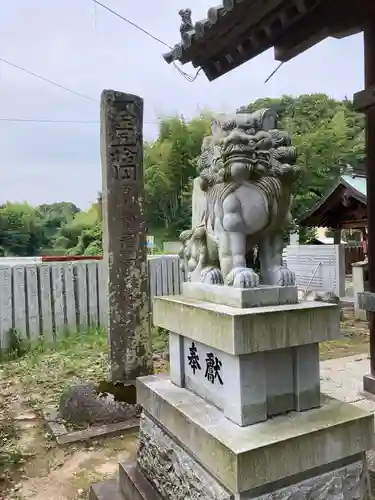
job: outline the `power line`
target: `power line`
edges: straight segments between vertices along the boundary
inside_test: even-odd
[[[94,102],[98,102],[98,101],[86,95],[71,89],[38,74],[26,69],[3,58],[0,58],[0,62],[7,64],[17,69],[37,78],[50,84],[59,88],[75,95],[86,99]]]
[[[92,0],[94,4],[96,4],[100,6],[114,15],[132,26],[148,36],[159,43],[165,46],[171,50],[173,50],[173,47],[158,37],[154,35],[147,30],[141,27],[141,26],[122,15],[116,11],[112,9],[98,0]],[[182,70],[174,60],[173,65],[177,70],[184,78],[190,82],[194,82],[198,76],[202,68],[198,69],[195,75],[190,75]]]
[[[22,122],[43,123],[67,123],[88,124],[96,124],[100,123],[99,121],[79,120],[65,120],[43,119],[37,119],[9,118],[0,118],[1,123],[2,122]]]
[[[16,64],[4,58],[0,58],[0,62],[4,63],[25,73],[72,94],[90,101],[93,102],[98,103],[99,101],[85,94],[76,91],[70,88],[60,84],[41,75]],[[172,50],[172,47],[165,42],[140,26],[97,0],[92,0],[95,5],[97,4],[117,17],[131,25],[157,42],[162,44]],[[190,82],[194,82],[202,68],[200,67],[194,76],[187,74],[174,62],[174,67],[179,71],[182,76]],[[33,120],[11,119],[1,119],[0,121],[27,121],[42,122],[42,120]],[[49,121],[46,122],[52,123],[56,122],[61,123],[63,121]],[[69,120],[65,122],[77,122],[75,121]]]
[[[47,119],[32,119],[24,118],[26,119],[20,118],[0,118],[0,122],[12,122],[19,123],[17,122],[32,123],[47,123],[51,124],[53,123],[60,124],[58,123],[87,124],[100,124],[100,121],[90,120],[69,120]],[[158,121],[144,121],[143,124],[158,124]]]
[[[137,24],[127,18],[123,16],[106,5],[102,3],[97,0],[92,0],[94,3],[100,6],[114,15],[131,25],[145,34],[151,38],[167,47],[167,48],[172,49],[172,47],[168,44],[159,38],[155,36]]]
[[[276,69],[272,71],[272,72],[267,78],[264,83],[268,83],[271,79],[279,70],[284,64],[284,62],[281,62],[276,68]]]

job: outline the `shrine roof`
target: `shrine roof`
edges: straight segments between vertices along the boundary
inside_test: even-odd
[[[345,184],[353,189],[353,193],[357,197],[365,201],[365,198],[367,198],[367,189],[366,178],[362,177],[353,177],[350,175],[343,175],[341,178],[343,183],[345,183]]]
[[[330,191],[305,214],[298,221],[299,225],[311,227],[329,227],[334,228],[349,227],[355,227],[357,223],[364,223],[367,219],[366,211],[367,203],[367,194],[366,177],[354,175],[349,173],[341,176]]]
[[[181,40],[163,56],[167,63],[178,61],[184,64],[190,62],[195,67],[201,67],[209,80],[215,79],[273,47],[275,52],[275,59],[283,62],[287,61],[331,35],[338,38],[361,31],[365,16],[375,12],[373,0],[359,0],[354,4],[349,0],[257,0],[222,0],[221,5],[209,8],[205,19],[192,22],[190,9],[180,10],[182,22],[180,28]]]

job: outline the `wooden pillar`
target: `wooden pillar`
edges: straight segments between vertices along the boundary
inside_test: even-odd
[[[369,291],[375,294],[375,105],[367,109],[366,149],[367,192],[368,228],[368,244],[369,266]],[[365,55],[365,88],[368,89],[375,84],[375,19],[365,27],[364,35]],[[370,346],[371,374],[375,377],[375,312],[369,313],[370,331]]]
[[[369,272],[369,292],[366,299],[363,304],[369,312],[370,344],[370,362],[371,374],[364,377],[364,390],[375,394],[375,99],[371,98],[375,84],[375,19],[371,19],[366,25],[364,29],[365,73],[365,90],[363,94],[367,94],[368,102],[363,110],[366,114],[367,119],[366,128],[366,159],[367,193],[368,233],[368,250]]]
[[[341,244],[342,234],[342,230],[340,229],[336,229],[333,234],[334,238],[334,244],[337,245]]]

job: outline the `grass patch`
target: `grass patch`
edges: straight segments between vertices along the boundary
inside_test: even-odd
[[[168,350],[168,346],[169,340],[168,331],[162,328],[161,328],[156,327],[152,329],[151,339],[152,337],[152,347],[153,353],[158,353],[158,354],[167,352]]]
[[[65,336],[59,340],[55,346],[51,346],[41,343],[34,347],[20,358],[3,363],[4,376],[11,379],[13,384],[21,386],[33,407],[39,409],[44,406],[53,405],[58,403],[61,393],[70,385],[84,381],[94,381],[107,376],[108,367],[107,356],[107,339],[104,331],[98,329],[82,333],[78,333]]]
[[[103,328],[80,333],[72,333],[61,337],[55,346],[48,345],[42,341],[31,347],[28,352],[20,351],[21,357],[14,359],[0,362],[0,367],[3,373],[3,379],[9,380],[11,384],[20,387],[34,409],[40,409],[47,406],[54,406],[58,404],[62,393],[70,386],[78,383],[89,382],[97,382],[108,379],[109,373],[107,342],[107,335]],[[353,314],[349,313],[343,320],[341,324],[341,330],[344,335],[343,339],[321,343],[320,348],[321,359],[323,360],[365,353],[369,352],[369,340],[367,323],[355,320]],[[152,349],[156,372],[164,371],[167,366],[164,357],[168,350],[168,331],[158,328],[152,328]]]
[[[32,487],[43,489],[48,481],[55,481],[54,470],[58,469],[60,474],[64,474],[63,464],[77,453],[87,453],[87,460],[83,468],[78,460],[72,480],[69,464],[65,472],[64,491],[75,492],[64,494],[64,498],[87,498],[86,488],[95,479],[103,479],[108,467],[108,463],[113,459],[113,471],[117,470],[117,461],[129,460],[129,450],[135,450],[136,437],[123,436],[90,443],[89,447],[82,443],[62,449],[57,446],[46,431],[43,420],[39,419],[36,428],[22,427],[22,421],[12,419],[18,411],[21,412],[30,405],[38,412],[47,406],[58,406],[62,391],[74,384],[91,381],[95,383],[107,379],[109,374],[107,335],[104,330],[99,329],[80,333],[71,333],[60,337],[56,345],[52,346],[42,340],[36,344],[29,346],[26,353],[23,347],[14,350],[14,359],[0,361],[0,498],[15,500],[17,493],[10,493],[11,480],[14,484],[33,478],[41,477]],[[367,323],[354,320],[353,315],[348,314],[340,326],[345,338],[336,341],[321,343],[321,359],[328,359],[368,352],[368,334]],[[168,364],[162,359],[168,350],[168,334],[165,330],[153,328],[152,333],[152,342],[155,371],[164,371]],[[19,410],[20,403],[27,403]],[[56,498],[52,494],[47,498]]]
[[[20,358],[3,360],[0,366],[3,372],[3,377],[9,380],[14,385],[21,387],[27,396],[29,402],[33,408],[39,410],[44,407],[57,405],[61,395],[69,386],[79,383],[88,382],[96,382],[107,379],[109,374],[107,335],[103,328],[80,333],[68,334],[60,338],[55,347],[41,342],[31,347],[27,353],[23,352]],[[168,344],[168,336],[166,332],[160,329],[152,329],[152,335],[153,353],[164,355]]]
[[[342,338],[337,340],[320,343],[320,360],[325,360],[334,359],[359,354],[357,355],[369,353],[369,336],[368,323],[360,320],[356,320],[352,311],[346,313],[346,316],[342,319],[340,327],[341,327]]]
[[[320,344],[320,357],[321,361],[333,359],[355,355],[365,354],[369,352],[369,338],[358,337],[356,338],[352,338],[344,337],[346,338],[334,341],[326,342]]]
[[[56,446],[41,417],[41,411],[48,406],[58,407],[62,393],[69,387],[77,383],[98,382],[108,379],[109,373],[107,334],[102,328],[79,333],[69,333],[60,336],[55,346],[42,340],[24,349],[13,349],[13,359],[0,359],[0,498],[15,500],[18,496],[13,486],[32,477],[54,475],[53,471],[76,453],[98,454],[100,450],[104,450],[104,440],[90,443],[90,447],[87,451],[84,444],[77,444],[62,450]],[[160,367],[166,363],[162,361],[168,338],[165,332],[154,329],[152,333],[153,352],[155,359],[154,363]],[[127,459],[129,446],[135,442],[135,437],[128,434],[116,438],[117,445]],[[64,488],[70,491],[72,482],[70,473],[65,472]],[[31,408],[35,417],[26,416],[18,421],[15,417],[27,412]],[[84,491],[81,496],[73,496],[72,498],[86,498],[88,492]],[[98,460],[104,468],[106,462],[100,455]],[[101,480],[103,475],[101,471],[98,477]]]
[[[23,349],[18,352],[20,356],[15,359],[4,360],[0,362],[4,378],[9,380],[11,384],[21,387],[32,407],[38,410],[47,406],[54,406],[58,404],[62,393],[70,386],[78,383],[89,382],[97,382],[108,379],[109,373],[107,342],[107,335],[103,328],[80,333],[71,333],[61,337],[55,346],[48,345],[42,340],[33,346],[25,353]],[[355,320],[353,315],[349,314],[341,323],[341,330],[344,335],[343,339],[321,343],[320,348],[321,359],[323,360],[365,353],[369,352],[369,340],[367,323]],[[168,331],[158,328],[152,328],[152,350],[154,357],[155,372],[165,371],[167,365],[163,358],[168,350]]]
[[[0,477],[6,476],[11,470],[15,466],[19,464],[23,461],[23,454],[17,447],[15,444],[18,438],[18,431],[13,421],[9,418],[5,418],[0,423]]]

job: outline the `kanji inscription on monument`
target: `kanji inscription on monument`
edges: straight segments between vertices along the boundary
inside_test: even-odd
[[[223,385],[223,381],[220,372],[222,366],[222,362],[215,356],[211,353],[207,353],[206,358],[206,366],[205,377],[210,383],[214,384],[216,380],[222,385]]]
[[[188,362],[194,374],[197,370],[201,370],[201,367],[199,361],[199,357],[198,353],[197,348],[194,342],[192,342],[192,344],[189,350],[190,353],[188,357]]]
[[[107,267],[108,303],[108,334],[112,381],[132,383],[138,376],[152,373],[150,341],[150,314],[148,292],[146,232],[144,213],[143,155],[143,137],[142,133],[143,111],[143,101],[140,97],[111,90],[103,90],[101,98],[101,130],[102,188],[103,243],[104,263]]]

